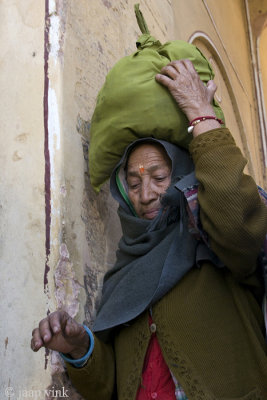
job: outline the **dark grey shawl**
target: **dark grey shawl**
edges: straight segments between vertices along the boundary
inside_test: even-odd
[[[137,140],[127,148],[124,155],[111,176],[110,189],[113,196],[119,203],[118,213],[121,223],[123,235],[119,243],[117,253],[117,260],[113,268],[105,275],[101,302],[94,325],[93,330],[105,341],[112,329],[122,324],[128,323],[154,304],[176,285],[191,268],[199,264],[201,260],[214,260],[213,254],[201,241],[197,241],[189,232],[187,228],[187,217],[184,194],[174,186],[178,183],[181,188],[191,182],[195,183],[193,163],[187,151],[167,142],[151,138]],[[133,215],[130,208],[123,198],[116,182],[116,171],[124,165],[130,150],[138,143],[149,141],[160,143],[165,149],[172,162],[172,183],[161,201],[164,209],[164,213],[160,212],[154,220],[144,220]]]

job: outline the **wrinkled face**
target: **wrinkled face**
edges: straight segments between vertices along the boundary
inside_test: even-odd
[[[127,165],[127,172],[128,194],[129,198],[133,205],[137,215],[141,218],[150,220],[156,217],[161,207],[160,201],[160,197],[166,190],[170,184],[171,180],[171,162],[163,147],[152,144],[142,144],[132,151],[129,157]]]

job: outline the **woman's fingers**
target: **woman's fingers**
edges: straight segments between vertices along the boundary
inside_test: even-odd
[[[173,83],[173,80],[169,77],[163,74],[157,74],[155,77],[156,80],[164,86],[167,86],[165,87],[170,88]]]
[[[178,76],[177,75],[179,72],[175,66],[170,64],[169,64],[165,66],[161,69],[161,74],[165,75],[172,79],[174,79]]]
[[[35,328],[32,332],[31,346],[32,350],[36,352],[37,351],[44,345],[42,338],[41,339],[39,328]]]
[[[210,103],[211,103],[214,97],[215,93],[217,89],[217,86],[213,80],[211,80],[207,82],[207,87],[206,85],[207,91],[207,92],[209,99]]]
[[[187,117],[189,121],[201,115],[213,115],[214,113],[211,103],[213,99],[216,90],[216,86],[213,81],[209,81],[206,86],[201,80],[191,61],[186,59],[181,60],[176,60],[169,63],[169,64],[162,68],[161,73],[156,75],[156,80],[167,88],[179,107]]]
[[[46,347],[50,349],[68,353],[76,350],[81,347],[83,352],[88,343],[88,336],[83,326],[79,324],[64,311],[56,311],[40,321],[39,326],[32,331],[31,347],[33,351],[38,351],[42,347]]]

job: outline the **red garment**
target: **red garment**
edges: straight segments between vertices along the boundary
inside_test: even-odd
[[[137,393],[136,400],[149,400],[153,399],[162,400],[175,400],[175,386],[169,369],[164,359],[158,342],[157,337],[154,331],[151,336],[144,363],[143,367],[142,376],[142,382],[139,388]],[[149,322],[150,330],[152,328],[156,329],[156,326],[153,322],[151,316],[149,316]],[[154,325],[151,327],[152,323]]]

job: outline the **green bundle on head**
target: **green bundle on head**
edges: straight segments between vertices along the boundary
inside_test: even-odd
[[[202,81],[205,83],[214,78],[214,74],[208,61],[194,45],[179,40],[168,42],[163,45],[150,34],[145,21],[137,4],[135,10],[139,26],[143,34],[138,39],[136,52],[119,60],[107,75],[105,83],[98,95],[96,107],[92,119],[90,134],[89,164],[91,183],[95,190],[99,191],[101,186],[110,176],[112,171],[122,156],[126,147],[135,140],[140,138],[149,137],[165,140],[183,147],[187,148],[192,138],[187,132],[188,120],[166,88],[160,85],[155,79],[155,75],[172,60],[187,59],[191,60]],[[224,120],[223,112],[215,100],[213,106],[217,117]]]

